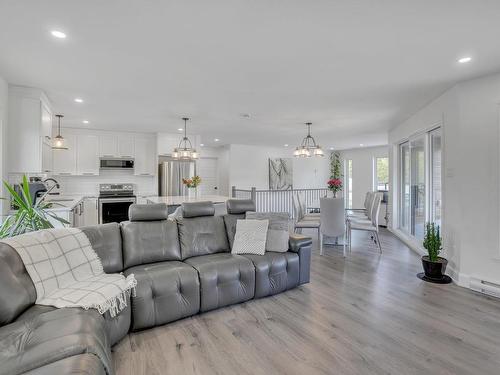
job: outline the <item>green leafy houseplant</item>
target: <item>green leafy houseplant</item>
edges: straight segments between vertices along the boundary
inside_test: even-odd
[[[52,207],[51,203],[44,200],[46,193],[34,204],[29,189],[29,185],[27,177],[23,175],[23,180],[21,186],[20,193],[16,192],[13,186],[4,181],[4,185],[10,194],[13,209],[17,211],[14,214],[7,217],[0,227],[0,238],[10,237],[33,231],[42,229],[53,228],[53,224],[48,219],[52,218],[64,224],[69,224],[69,222],[46,210]]]
[[[423,242],[423,246],[428,252],[429,261],[434,262],[438,262],[439,255],[442,249],[442,242],[440,234],[440,229],[439,225],[435,225],[435,223],[426,223],[426,227],[425,234]]]

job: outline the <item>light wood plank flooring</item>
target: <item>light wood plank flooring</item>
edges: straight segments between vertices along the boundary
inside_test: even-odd
[[[311,283],[282,294],[214,311],[145,331],[131,334],[116,346],[113,354],[117,375],[168,374],[386,374],[500,374],[500,300],[484,296],[454,285],[445,286],[426,283],[416,278],[415,274],[421,270],[419,257],[387,231],[383,231],[381,239],[385,254],[381,255],[364,233],[353,238],[353,251],[344,260],[340,248],[326,248],[324,257],[314,250]]]

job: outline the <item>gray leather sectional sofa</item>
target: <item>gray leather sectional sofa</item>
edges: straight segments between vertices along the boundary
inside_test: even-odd
[[[82,228],[102,260],[105,272],[114,273],[134,274],[138,282],[136,296],[131,298],[127,308],[113,319],[107,312],[103,317],[97,311],[74,308],[58,309],[48,306],[34,305],[36,298],[35,288],[17,252],[6,244],[0,244],[0,374],[56,375],[61,374],[114,374],[110,348],[129,332],[153,327],[206,311],[282,292],[309,281],[311,239],[303,236],[291,236],[287,253],[267,253],[263,256],[251,255],[232,255],[230,251],[237,220],[245,217],[245,212],[256,210],[251,200],[229,200],[228,215],[214,217],[214,206],[209,202],[183,205],[183,218],[176,221],[167,220],[167,208],[163,205],[134,205],[130,207],[129,221]]]

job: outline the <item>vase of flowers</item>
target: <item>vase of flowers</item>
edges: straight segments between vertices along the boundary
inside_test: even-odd
[[[183,184],[188,188],[188,195],[191,197],[199,198],[198,186],[201,184],[201,180],[200,176],[196,175],[194,176],[186,179],[182,179]]]
[[[342,190],[342,180],[337,178],[332,178],[327,182],[328,188],[331,192],[332,191],[334,199],[335,198],[336,198],[337,191],[338,192]]]

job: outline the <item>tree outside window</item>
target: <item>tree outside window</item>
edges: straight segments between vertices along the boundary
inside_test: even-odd
[[[375,177],[376,175],[375,185],[376,191],[389,191],[389,159],[386,157],[377,157],[375,165],[376,171]]]

